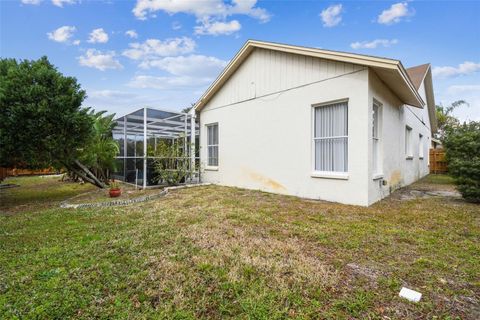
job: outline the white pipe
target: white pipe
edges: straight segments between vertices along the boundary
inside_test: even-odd
[[[144,111],[144,135],[143,152],[144,150],[143,161],[143,189],[147,188],[146,187],[147,173],[147,109],[145,106]]]
[[[136,172],[135,179],[135,188],[137,191],[138,185],[138,168],[136,168],[135,171]]]
[[[124,183],[126,181],[127,173],[126,174],[127,165],[125,157],[127,157],[128,156],[127,151],[128,147],[127,142],[127,116],[125,116],[124,119],[124,139],[123,144],[124,142],[124,147],[123,158],[124,156],[123,163],[123,179]]]
[[[195,146],[196,140],[195,142],[196,137],[195,116],[196,118],[195,110],[193,107],[190,111],[190,119],[191,123],[190,128],[190,172],[192,173],[195,169]]]

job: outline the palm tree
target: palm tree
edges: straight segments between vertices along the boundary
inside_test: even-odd
[[[113,119],[114,115],[103,116],[106,111],[96,113],[92,111],[88,114],[93,118],[93,125],[90,133],[90,137],[85,147],[77,150],[76,155],[72,155],[71,160],[62,163],[69,173],[73,178],[79,177],[88,182],[100,188],[105,188],[109,181],[111,171],[115,170],[116,163],[115,158],[119,151],[118,143],[113,139],[112,132],[116,124]]]
[[[110,177],[110,172],[115,170],[116,165],[115,158],[119,151],[119,146],[112,136],[112,131],[116,125],[116,123],[113,119],[115,114],[104,116],[105,111],[95,113],[91,112],[94,119],[93,131],[91,140],[79,158],[80,162],[87,166],[94,175],[100,180],[107,183]]]

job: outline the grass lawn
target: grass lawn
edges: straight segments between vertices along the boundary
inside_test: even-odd
[[[0,317],[11,318],[144,318],[193,319],[201,318],[280,319],[290,318],[339,319],[365,318],[378,319],[479,319],[480,312],[480,207],[452,197],[424,197],[408,200],[392,197],[367,208],[302,199],[234,188],[207,186],[174,191],[164,198],[129,206],[79,210],[61,209],[56,206],[61,198],[85,191],[79,185],[67,187],[51,179],[51,186],[40,186],[39,194],[48,191],[48,197],[57,202],[50,205],[33,195],[34,185],[48,181],[37,178],[23,178],[16,181],[22,187],[1,191],[1,209],[15,214],[0,215]],[[417,184],[423,189],[430,186],[434,189],[452,190],[450,178],[430,176]],[[418,305],[397,297],[402,285],[424,294]],[[20,209],[11,209],[24,203],[28,204]]]
[[[0,214],[10,214],[24,211],[31,212],[38,211],[58,204],[64,200],[79,194],[92,191],[96,188],[90,184],[85,184],[81,185],[77,183],[69,182],[62,182],[60,176],[56,175],[52,176],[35,176],[27,177],[9,178],[4,181],[5,184],[14,184],[22,186],[0,190]]]

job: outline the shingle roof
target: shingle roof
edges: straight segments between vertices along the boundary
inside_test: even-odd
[[[406,69],[407,73],[415,87],[418,90],[423,80],[430,65],[430,64],[426,63],[428,64],[424,64],[409,68]]]

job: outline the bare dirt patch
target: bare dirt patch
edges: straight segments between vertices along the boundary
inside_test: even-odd
[[[443,176],[430,175],[422,179],[415,183],[400,189],[395,192],[391,195],[391,198],[397,200],[411,200],[425,198],[438,197],[454,199],[462,199],[461,194],[456,190],[452,180]]]

